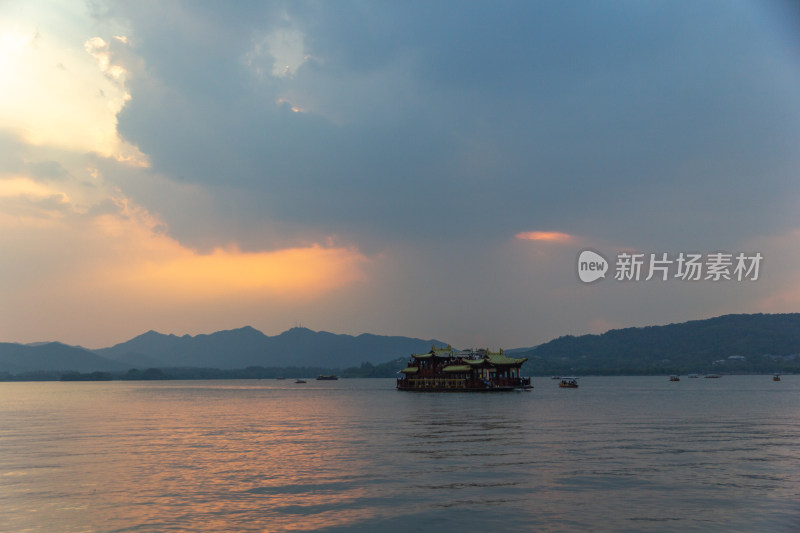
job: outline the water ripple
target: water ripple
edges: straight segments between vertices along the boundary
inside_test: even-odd
[[[566,395],[544,379],[530,395],[468,395],[406,394],[393,390],[393,380],[341,380],[332,384],[309,383],[301,389],[285,382],[49,383],[0,383],[0,530],[5,531],[397,531],[487,530],[528,531],[612,530],[617,531],[799,531],[800,519],[800,376],[785,376],[779,390],[764,376],[728,377],[716,384],[690,379],[676,387],[662,378],[585,378],[576,394]]]

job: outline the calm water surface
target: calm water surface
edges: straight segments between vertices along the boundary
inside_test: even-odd
[[[665,377],[583,378],[578,390],[559,389],[554,381],[537,377],[534,391],[501,394],[415,393],[394,391],[394,380],[343,380],[295,384],[292,380],[68,383],[0,383],[0,531],[457,531],[800,531],[800,375],[773,382],[770,376],[727,376],[719,380],[685,378],[671,383]]]

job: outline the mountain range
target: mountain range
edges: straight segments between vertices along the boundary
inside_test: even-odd
[[[125,370],[129,367],[124,363],[106,358],[83,348],[70,346],[57,342],[28,344],[0,343],[0,371],[9,374],[19,374],[32,372],[51,371],[59,372],[64,371],[90,372],[95,371],[116,371]]]
[[[47,371],[63,372],[122,371],[130,369],[192,367],[232,369],[254,366],[271,367],[302,367],[345,368],[365,363],[376,364],[430,350],[432,345],[442,346],[447,344],[434,339],[426,340],[406,337],[365,334],[356,336],[336,334],[296,327],[275,336],[269,336],[249,326],[242,328],[192,336],[179,336],[151,331],[111,347],[93,350],[56,343],[38,343],[30,345],[0,343],[0,372],[11,374]]]
[[[599,335],[563,336],[527,350],[515,350],[514,357],[529,357],[528,367],[539,374],[625,374],[629,373],[658,374],[700,372],[755,372],[800,371],[800,313],[786,314],[734,314],[668,325],[617,329]]]
[[[427,352],[432,345],[445,346],[446,342],[405,337],[364,334],[356,336],[336,334],[296,327],[275,336],[268,336],[250,326],[242,328],[192,336],[179,336],[151,331],[111,347],[91,350],[55,342],[30,344],[0,343],[0,373],[7,376],[43,372],[124,372],[133,368],[196,368],[243,369],[248,367],[341,369],[392,362],[384,371],[392,374],[411,353]],[[711,370],[728,371],[800,371],[800,313],[787,314],[738,314],[674,324],[611,330],[600,335],[564,336],[534,347],[505,350],[510,355],[529,358],[523,369],[530,374],[598,373],[602,374],[699,372]]]

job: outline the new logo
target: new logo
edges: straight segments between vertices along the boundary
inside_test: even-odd
[[[579,254],[578,261],[578,275],[581,281],[585,283],[591,283],[601,278],[605,278],[605,274],[609,267],[608,261],[602,255],[590,250],[584,250]]]

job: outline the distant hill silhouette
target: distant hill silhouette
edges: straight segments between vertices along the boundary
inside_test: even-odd
[[[355,336],[313,331],[307,328],[297,327],[271,337],[249,326],[237,329],[222,331],[207,335],[183,336],[167,335],[151,331],[110,348],[95,350],[95,354],[123,363],[131,367],[204,367],[230,369],[257,366],[271,367],[306,366],[333,368],[342,368],[359,365],[364,362],[375,364],[406,356],[412,353],[428,351],[433,343],[439,346],[446,344],[436,340],[425,340],[396,336],[383,336],[367,334]]]
[[[800,370],[800,313],[788,314],[737,314],[676,324],[612,330],[600,335],[564,336],[515,355],[528,357],[527,370],[538,374],[589,373],[622,374],[629,373],[676,373],[714,371],[788,371]]]
[[[58,342],[49,342],[30,345],[24,345],[12,343],[0,343],[0,372],[5,372],[13,374],[42,371],[76,371],[81,372],[104,371],[115,371],[124,370],[128,368],[125,364],[105,358],[83,348],[69,346]]]
[[[364,334],[355,336],[312,331],[306,328],[294,328],[275,336],[268,336],[250,326],[204,335],[169,335],[151,331],[109,348],[89,350],[56,342],[28,344],[0,343],[0,377],[45,372],[111,372],[119,375],[130,369],[216,368],[226,370],[258,367],[283,368],[354,369],[351,375],[373,376],[394,375],[411,353],[427,352],[433,344],[441,346],[447,343],[405,337]],[[523,371],[532,374],[655,374],[715,371],[748,372],[800,372],[800,313],[731,315],[670,325],[612,330],[600,335],[565,336],[535,347],[506,350],[516,357],[529,357]]]

